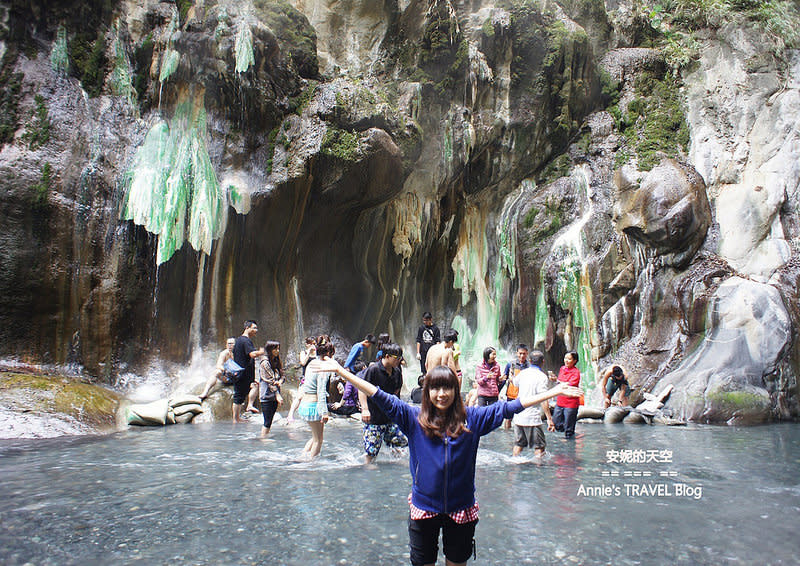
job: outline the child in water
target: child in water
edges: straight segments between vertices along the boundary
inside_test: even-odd
[[[410,469],[413,481],[410,495],[409,542],[411,553],[411,563],[415,566],[433,564],[437,561],[439,533],[443,532],[444,553],[448,565],[465,564],[473,550],[473,536],[478,517],[474,480],[479,439],[501,425],[503,420],[528,407],[559,395],[578,397],[580,390],[560,384],[542,394],[509,402],[499,402],[486,407],[465,407],[460,395],[458,376],[449,368],[443,365],[432,368],[424,379],[421,407],[408,404],[349,372],[333,360],[324,364],[324,369],[334,371],[346,379],[374,401],[408,438]]]

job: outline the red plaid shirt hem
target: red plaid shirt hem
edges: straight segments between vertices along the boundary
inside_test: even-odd
[[[473,506],[454,512],[447,514],[456,524],[464,524],[478,520],[478,516],[479,506],[477,500]],[[410,519],[415,520],[429,519],[438,515],[438,513],[423,510],[413,505],[411,493],[408,496],[408,502],[410,509]]]

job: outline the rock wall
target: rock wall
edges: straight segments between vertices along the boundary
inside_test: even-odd
[[[311,332],[331,331],[344,348],[367,331],[386,331],[409,347],[422,310],[432,310],[440,326],[458,328],[467,364],[488,344],[509,348],[522,341],[543,349],[552,369],[569,348],[579,351],[589,400],[600,401],[594,377],[607,363],[625,364],[639,393],[674,384],[672,410],[694,420],[746,422],[797,417],[797,337],[798,149],[796,123],[800,66],[790,43],[740,14],[688,26],[686,14],[664,26],[642,3],[413,0],[377,2],[279,1],[96,1],[77,3],[0,3],[3,125],[0,130],[4,258],[0,272],[0,336],[3,355],[39,362],[76,365],[110,383],[123,371],[140,371],[155,360],[186,361],[195,347],[214,349],[251,317],[290,350]]]

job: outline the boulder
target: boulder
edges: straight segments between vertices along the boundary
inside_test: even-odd
[[[625,167],[616,172],[617,201],[615,205],[615,222],[617,230],[650,248],[661,258],[663,264],[684,267],[702,245],[711,222],[711,211],[703,179],[692,166],[669,159],[665,159],[638,182],[630,168]]]
[[[674,409],[681,418],[692,421],[749,423],[769,420],[771,412],[770,396],[765,387],[765,377],[775,372],[791,343],[792,335],[791,320],[778,290],[772,286],[732,276],[720,285],[709,304],[705,335],[695,351],[675,370],[664,376],[659,382],[675,387],[667,405]]]

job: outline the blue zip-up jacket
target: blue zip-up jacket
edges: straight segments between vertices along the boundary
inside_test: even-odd
[[[500,402],[484,407],[466,407],[468,431],[455,438],[446,436],[442,439],[428,437],[418,422],[420,407],[410,405],[379,389],[371,398],[406,435],[409,441],[409,461],[412,480],[412,503],[421,510],[439,513],[450,513],[471,507],[475,502],[475,488],[474,483],[477,451],[480,438],[500,426],[505,418],[510,418],[523,409],[521,401]]]

